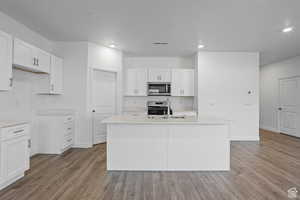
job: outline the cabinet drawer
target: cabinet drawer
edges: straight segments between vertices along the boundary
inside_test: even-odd
[[[26,125],[21,125],[17,126],[6,128],[3,129],[1,135],[1,139],[2,141],[5,140],[19,137],[24,136],[26,136],[28,133],[28,126]]]
[[[64,148],[73,144],[73,136],[71,135],[65,135],[64,138],[63,148]]]
[[[72,122],[67,122],[69,123],[65,123],[65,134],[71,132],[75,131],[74,130],[74,123]]]

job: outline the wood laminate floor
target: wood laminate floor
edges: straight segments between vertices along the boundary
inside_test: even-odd
[[[0,200],[98,200],[213,200],[219,200],[223,199],[234,200],[254,200],[265,199],[280,200],[287,199],[287,190],[291,187],[296,187],[300,190],[300,139],[280,134],[273,133],[265,131],[261,131],[261,142],[233,142],[231,146],[231,172],[106,172],[106,160],[105,145],[98,145],[90,149],[73,149],[61,156],[37,155],[31,161],[31,169],[24,178],[0,192]]]

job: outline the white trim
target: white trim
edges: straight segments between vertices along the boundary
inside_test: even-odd
[[[259,136],[255,137],[249,137],[245,136],[247,137],[239,136],[241,137],[236,137],[229,139],[232,141],[259,141],[259,139],[260,141]]]
[[[260,129],[261,129],[273,132],[278,133],[280,132],[277,128],[269,126],[264,125],[260,125]]]
[[[82,143],[80,144],[75,144],[71,147],[74,148],[90,148],[94,145],[87,143]]]

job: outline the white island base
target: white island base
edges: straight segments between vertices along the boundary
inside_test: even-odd
[[[142,171],[223,171],[230,170],[230,150],[229,127],[229,123],[225,121],[212,120],[190,119],[175,120],[175,119],[158,120],[144,119],[135,120],[120,116],[114,117],[104,121],[107,125],[107,170]]]

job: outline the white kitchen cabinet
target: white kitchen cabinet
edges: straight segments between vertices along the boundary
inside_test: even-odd
[[[37,48],[36,51],[36,55],[35,53],[37,61],[35,62],[37,62],[37,66],[38,70],[42,72],[49,73],[50,71],[51,59],[51,55],[45,51],[42,50]]]
[[[192,69],[173,69],[172,71],[171,96],[194,96],[194,92],[195,88],[194,84],[194,75],[195,77],[194,70]]]
[[[30,143],[29,134],[29,124],[22,124],[24,125],[19,125],[0,129],[1,135],[0,152],[1,156],[0,163],[0,189],[5,187],[14,182],[20,178],[24,176],[24,172],[29,169],[29,159],[30,155],[29,148]]]
[[[148,73],[148,82],[171,82],[171,70],[169,69],[161,69],[149,68]]]
[[[40,94],[62,94],[63,92],[63,59],[60,58],[55,56],[51,56],[51,60],[50,73],[49,75],[47,74],[44,75],[39,77],[40,79],[40,81],[38,85],[37,86],[37,93]]]
[[[13,42],[12,37],[8,34],[1,31],[0,32],[0,90],[10,90],[12,87],[12,40]]]
[[[21,40],[16,38],[15,40],[14,38],[13,59],[13,64],[15,67],[34,72],[49,73],[50,69],[50,58],[51,58],[50,54],[25,42]]]
[[[147,96],[147,69],[139,69],[135,68],[133,69],[128,69],[126,73],[126,84],[125,95],[128,96]]]
[[[38,119],[39,141],[39,153],[44,154],[60,154],[69,149],[73,146],[74,142],[75,124],[75,120],[73,115],[46,114],[44,115],[38,115]]]

